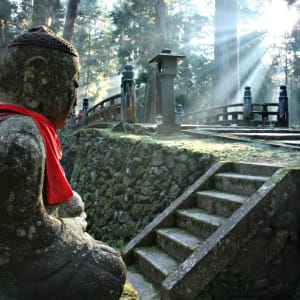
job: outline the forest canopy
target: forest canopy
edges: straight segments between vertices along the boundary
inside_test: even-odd
[[[0,60],[2,59],[9,43],[16,35],[33,26],[45,24],[73,43],[80,54],[81,70],[79,101],[86,97],[90,99],[91,105],[100,101],[109,95],[120,91],[120,75],[125,65],[131,63],[134,67],[138,99],[138,104],[146,109],[153,97],[155,67],[148,63],[150,59],[166,48],[186,57],[179,66],[176,82],[176,101],[184,106],[185,112],[203,107],[227,104],[241,100],[244,86],[251,86],[255,102],[275,101],[277,97],[278,87],[283,84],[288,86],[289,98],[296,103],[300,98],[300,23],[299,18],[300,0],[206,0],[202,1],[192,0],[121,0],[108,1],[86,0],[30,0],[18,1],[0,0]]]

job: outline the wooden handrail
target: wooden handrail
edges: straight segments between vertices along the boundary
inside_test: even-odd
[[[219,106],[205,109],[203,111],[203,109],[188,113],[186,113],[185,112],[184,117],[188,117],[188,116],[200,113],[205,113],[217,110],[223,110],[224,108],[228,109],[226,108],[236,107],[240,106],[243,107],[243,103],[234,103],[236,104],[231,104],[223,106]]]
[[[257,106],[274,106],[278,107],[279,103],[277,102],[278,103],[274,102],[269,102],[271,103],[252,103],[251,105],[252,107]]]
[[[103,108],[106,103],[110,102],[110,103],[109,107],[110,106],[115,104],[113,103],[115,99],[121,98],[121,93],[117,93],[119,94],[113,95],[103,100],[89,109],[87,112],[89,115],[89,111],[90,112],[97,110],[98,107]]]
[[[82,124],[82,120],[83,116],[77,117],[74,120],[74,127],[78,128],[82,126],[82,125],[86,125],[95,120],[103,118],[103,114],[110,116],[110,111],[114,114],[113,118],[108,118],[111,120],[115,120],[115,114],[116,116],[119,110],[120,112],[121,98],[121,93],[119,93],[106,98],[92,107],[86,111],[85,116],[85,124]],[[120,99],[120,103],[116,103],[116,99]],[[106,107],[106,104],[110,104],[108,105]]]
[[[259,120],[252,118],[256,115],[261,116],[261,122],[267,122],[269,116],[277,116],[278,121],[278,112],[273,110],[269,111],[267,107],[279,107],[279,102],[251,103],[251,115],[250,119],[245,117],[244,112],[244,108],[245,102],[242,103],[237,103],[209,108],[187,113],[182,116],[183,119],[188,120],[186,119],[192,120],[193,123],[204,124],[211,124],[215,123],[220,124],[224,124],[240,122],[250,122],[252,121],[259,122]],[[242,109],[235,110],[232,108],[236,108],[239,107]],[[203,115],[203,117],[200,116]]]

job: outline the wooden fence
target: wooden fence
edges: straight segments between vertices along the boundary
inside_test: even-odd
[[[233,104],[205,109],[201,109],[196,111],[184,114],[182,118],[183,123],[190,124],[198,124],[209,125],[207,124],[226,125],[234,124],[241,125],[248,125],[266,124],[271,123],[275,125],[278,123],[278,103],[255,103],[251,104],[251,112],[247,114],[247,118],[244,108],[244,103],[236,103]]]

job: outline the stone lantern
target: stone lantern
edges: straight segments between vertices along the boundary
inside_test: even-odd
[[[161,103],[160,103],[162,118],[162,123],[160,126],[158,123],[158,131],[162,133],[174,133],[180,130],[180,124],[175,124],[175,107],[174,84],[174,79],[177,73],[177,65],[178,61],[182,60],[186,56],[172,54],[170,49],[166,49],[156,56],[149,61],[149,63],[157,63],[156,73],[157,71],[157,80],[159,81],[158,90],[158,98]]]

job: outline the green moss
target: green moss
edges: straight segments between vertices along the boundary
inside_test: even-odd
[[[139,300],[139,297],[137,292],[129,282],[127,282],[124,286],[123,292],[121,297],[120,300]]]
[[[99,130],[103,136],[109,138],[117,140],[120,139],[127,140],[138,145],[142,142],[144,151],[147,151],[147,144],[157,144],[165,146],[165,150],[175,155],[179,154],[184,149],[189,151],[192,153],[202,153],[208,155],[206,156],[212,155],[216,156],[218,160],[225,161],[240,161],[258,163],[264,163],[285,166],[300,166],[300,154],[298,150],[289,150],[256,143],[237,142],[227,141],[221,141],[214,138],[206,138],[200,139],[186,134],[170,135],[159,135],[153,134],[148,136],[140,135],[128,134],[113,132],[109,129],[86,129],[84,131]]]

